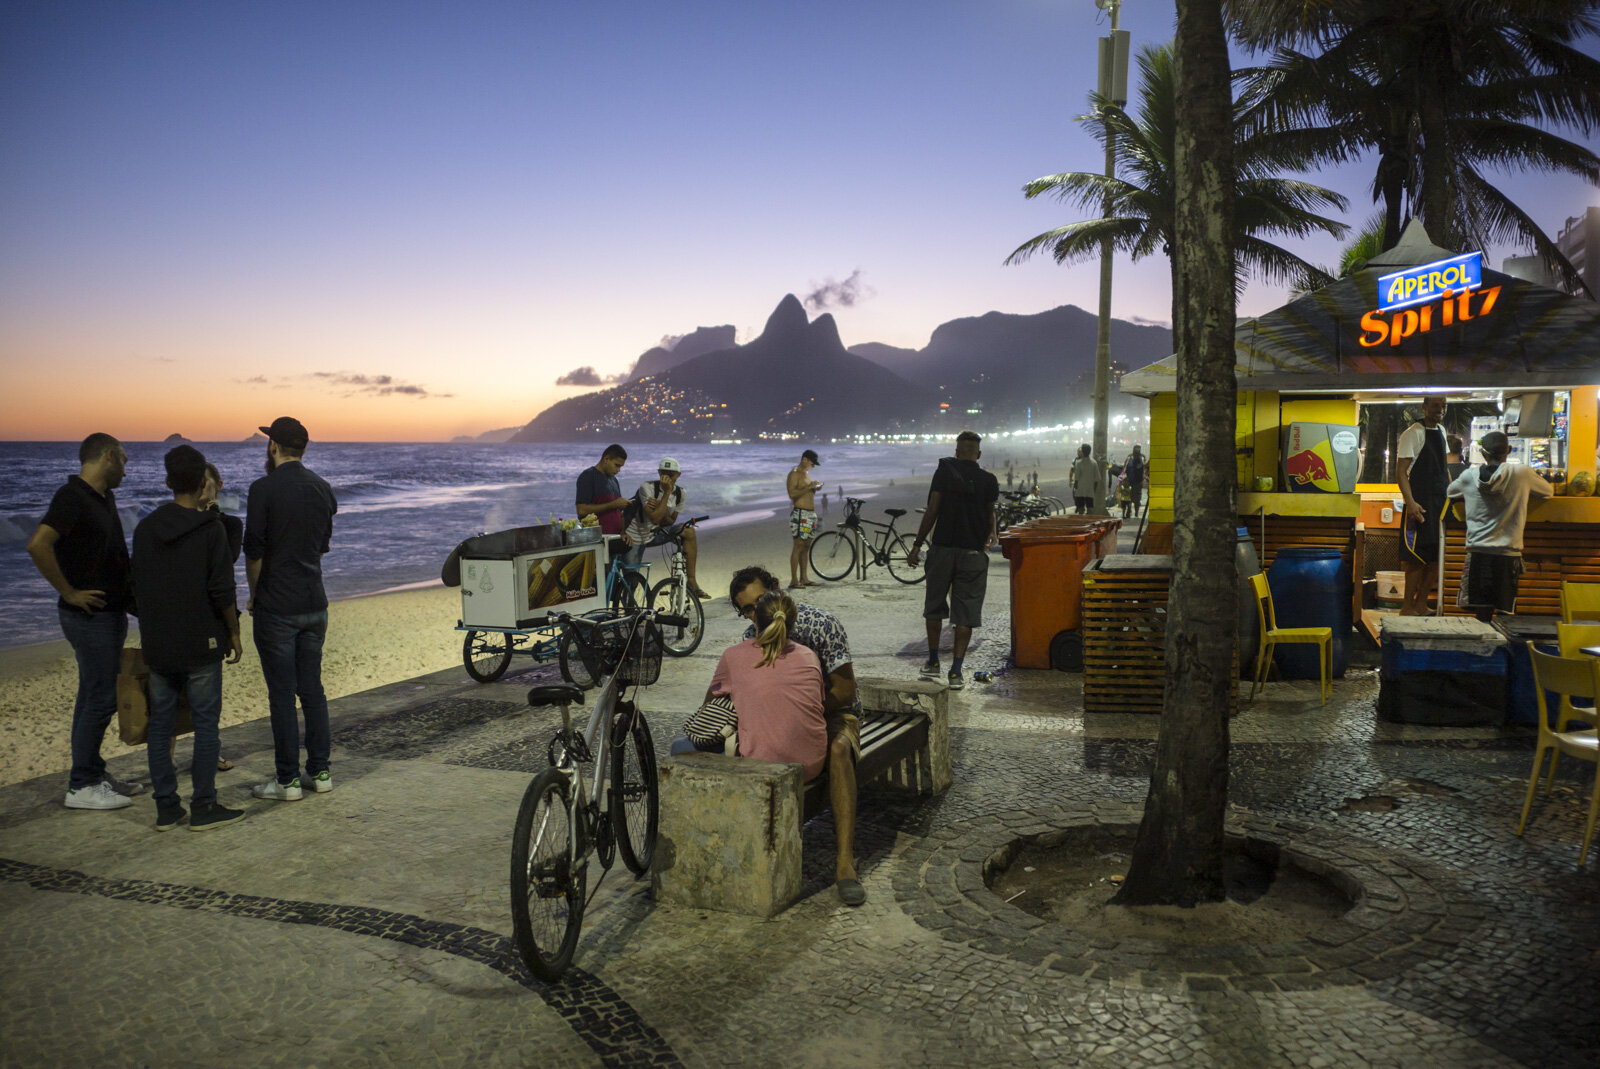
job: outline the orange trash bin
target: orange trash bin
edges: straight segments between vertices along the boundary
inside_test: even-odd
[[[1120,519],[1101,516],[1052,516],[1010,528],[999,537],[1003,554],[1010,564],[1012,662],[1018,667],[1074,671],[1082,669],[1081,612],[1082,572],[1088,562],[1115,552]]]

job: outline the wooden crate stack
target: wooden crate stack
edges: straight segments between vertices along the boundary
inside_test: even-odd
[[[1083,572],[1082,611],[1084,634],[1083,696],[1086,713],[1160,713],[1162,706],[1165,676],[1165,634],[1172,564],[1169,555],[1114,555],[1088,565]],[[1236,653],[1230,712],[1237,710],[1238,690]]]

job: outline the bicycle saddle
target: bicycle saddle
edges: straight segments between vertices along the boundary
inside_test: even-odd
[[[533,708],[580,703],[584,700],[582,691],[577,685],[562,683],[531,688],[527,696],[527,704]]]
[[[903,509],[896,509],[893,508],[884,510],[886,514],[893,518],[896,518],[905,515],[907,510]]]

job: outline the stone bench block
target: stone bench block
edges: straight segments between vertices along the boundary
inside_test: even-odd
[[[695,753],[668,757],[659,764],[660,802],[659,829],[652,875],[656,901],[771,918],[789,906],[799,894],[801,883],[801,766],[730,758],[720,755]]]
[[[952,780],[949,733],[949,694],[946,684],[930,680],[912,680],[863,677],[857,679],[857,691],[864,713],[870,716],[874,712],[897,715],[909,712],[919,712],[929,719],[929,751],[923,764],[924,793],[940,794],[947,790]]]

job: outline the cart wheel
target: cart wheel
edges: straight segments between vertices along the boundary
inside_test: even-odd
[[[1049,647],[1050,666],[1058,671],[1081,672],[1084,666],[1084,645],[1082,633],[1076,631],[1064,630],[1054,636]]]
[[[493,682],[502,676],[510,663],[515,640],[513,635],[501,632],[485,632],[473,630],[467,632],[463,644],[463,663],[470,677],[481,683]]]

